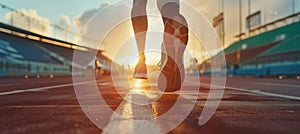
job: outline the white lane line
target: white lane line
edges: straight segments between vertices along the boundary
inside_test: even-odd
[[[112,82],[103,82],[105,83],[101,82],[98,82],[98,85],[103,86],[112,85]]]
[[[150,104],[143,105],[137,104],[134,103],[137,102],[147,102],[148,100],[147,96],[142,91],[138,93],[136,92],[131,91],[126,95],[125,99],[126,98],[119,106],[115,111],[111,117],[109,122],[107,126],[103,129],[105,131],[101,134],[110,133],[108,134],[130,133],[134,133],[155,134],[159,134],[160,132],[160,128],[157,123],[154,119],[155,116],[153,112],[152,108]],[[137,100],[136,96],[140,96]]]
[[[300,101],[300,97],[287,95],[273,93],[261,91],[259,90],[252,90],[239,88],[231,87],[227,87],[226,85],[226,88],[233,90],[241,91],[246,92],[258,94],[267,96],[276,97],[288,99],[291,99]]]
[[[279,86],[292,87],[300,88],[300,85],[290,84],[275,83],[262,82],[246,82],[249,83],[263,85],[268,85]]]
[[[17,83],[15,82],[17,81],[9,81],[4,83],[0,83],[0,87],[7,86],[23,85],[25,84],[29,85],[27,84],[36,84],[36,81],[38,81],[38,79],[35,79],[29,82],[27,81],[21,81]],[[50,83],[46,81],[39,82],[39,84],[53,84],[57,82],[61,82],[61,80],[51,80],[51,83]]]
[[[13,108],[77,108],[81,106],[79,105],[15,105],[13,106],[8,106],[6,107]]]
[[[1,96],[15,94],[29,92],[34,92],[46,90],[58,88],[67,87],[75,85],[82,85],[92,83],[96,81],[87,81],[85,82],[73,83],[60,85],[52,86],[42,87],[29,89],[17,90],[5,92],[1,92],[0,95]]]
[[[251,93],[267,96],[276,97],[288,99],[299,100],[300,102],[300,97],[296,96],[292,96],[288,95],[279,94],[267,92],[262,91],[258,90],[253,90],[240,88],[227,86],[225,88],[228,89],[239,91],[241,91]],[[203,87],[210,88],[211,85],[207,83],[201,83],[200,86]],[[224,87],[225,86],[215,85],[213,86],[216,88],[224,88]],[[193,84],[197,84],[199,83],[193,82],[188,81],[190,82],[189,83]]]

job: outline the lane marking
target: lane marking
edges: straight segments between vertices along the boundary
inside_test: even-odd
[[[16,83],[15,81],[13,82],[12,82],[4,84],[0,84],[0,87],[11,86],[17,86],[24,85],[24,83],[27,85],[37,84],[35,83],[37,82],[20,82]],[[54,83],[44,82],[42,82],[40,83],[38,84],[52,84]]]
[[[6,107],[13,108],[80,108],[80,105],[14,105],[10,106],[8,106]]]
[[[239,88],[231,87],[225,87],[232,90],[234,90],[246,92],[258,94],[267,96],[276,97],[288,99],[291,99],[300,101],[300,97],[287,95],[273,93],[261,91],[259,90],[252,90]]]
[[[108,82],[102,83],[103,82],[98,82],[98,85],[103,86],[112,85],[112,82]]]
[[[9,81],[1,83],[0,82],[0,87],[11,86],[11,85],[14,86],[18,85],[19,87],[19,85],[30,84],[36,84],[37,80],[39,83],[40,84],[54,84],[58,82],[61,82],[61,80],[51,80],[51,81],[50,83],[46,81],[39,81],[39,79],[33,79],[33,80],[29,82],[27,81],[20,81],[19,83],[19,80],[17,84],[16,81]]]
[[[67,87],[75,85],[83,85],[95,82],[96,81],[84,81],[86,82],[73,83],[60,85],[52,86],[43,87],[28,89],[16,90],[5,92],[1,92],[0,95],[1,96],[15,94],[29,92],[36,92],[46,90],[58,88]]]
[[[104,128],[102,134],[111,133],[109,134],[128,133],[147,133],[145,134],[161,133],[161,132],[160,128],[155,119],[154,120],[155,115],[153,112],[152,106],[150,104],[144,105],[135,104],[135,103],[131,101],[148,101],[147,96],[143,91],[136,93],[138,92],[129,91],[122,103],[119,106],[114,112],[110,118],[108,125]],[[139,100],[133,100],[134,96],[137,96],[135,95],[139,95],[144,96]],[[135,89],[130,89],[133,90]]]
[[[224,87],[219,85],[214,85],[215,88],[222,88],[229,89],[233,90],[246,92],[251,93],[267,96],[276,97],[288,99],[291,99],[300,101],[300,97],[296,96],[292,96],[288,95],[278,94],[274,93],[266,92],[259,90],[253,90],[240,88],[227,86]],[[206,83],[201,83],[200,86],[203,87],[210,88],[211,86],[210,84]],[[199,83],[188,81],[189,83],[193,84],[197,84]]]
[[[300,88],[300,85],[290,84],[275,83],[261,82],[245,82],[248,83],[256,84],[265,85],[269,85],[280,86],[293,87]]]

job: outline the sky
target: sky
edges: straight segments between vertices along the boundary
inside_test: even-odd
[[[85,25],[97,12],[101,11],[104,7],[109,6],[112,13],[124,8],[124,16],[128,15],[133,0],[90,0],[86,1],[82,0],[45,0],[41,1],[33,0],[28,0],[24,1],[18,0],[1,0],[0,3],[15,9],[27,15],[42,21],[47,25],[54,24],[65,28],[61,31],[72,31],[77,34]],[[221,12],[225,12],[225,47],[237,40],[233,37],[238,34],[239,30],[238,18],[239,4],[239,0],[224,0],[225,11],[219,6],[220,0],[182,0],[199,12],[211,23],[213,18]],[[112,58],[119,56],[124,58],[118,61],[125,64],[127,62],[132,62],[132,58],[136,55],[128,55],[128,53],[136,53],[137,51],[134,43],[134,39],[132,35],[132,28],[130,26],[131,22],[127,20],[119,25],[109,34],[110,38],[105,38],[104,45],[102,45],[101,49],[106,49],[106,55]],[[291,14],[293,7],[293,3],[296,12],[300,12],[300,0],[274,0],[251,0],[251,13],[261,10],[263,15],[262,23],[264,24]],[[70,37],[63,33],[59,34],[47,26],[41,26],[37,23],[29,27],[28,24],[18,24],[27,27],[32,30],[34,29],[50,36],[55,36],[58,38],[63,37],[72,41],[76,42],[81,39]],[[206,50],[197,41],[197,37],[192,35],[189,47],[191,55],[199,59],[199,61],[204,60],[203,56],[208,54],[202,51]],[[246,31],[246,23],[245,19],[248,14],[248,0],[242,0],[243,31]],[[151,21],[149,25],[154,29],[163,29],[162,24],[157,16],[155,16],[149,19]],[[148,4],[147,13],[155,15],[159,13],[155,5],[155,0],[148,0]],[[11,14],[7,11],[1,9],[0,12],[1,21],[11,21]],[[102,15],[99,21],[104,19],[113,20],[119,16],[117,14],[107,14],[107,16]],[[128,52],[118,51],[116,46],[122,43],[127,45]],[[157,41],[149,40],[147,44],[161,44]],[[15,15],[13,19],[15,20],[19,19],[23,23],[22,17]],[[190,17],[188,19],[189,22],[195,22],[194,18]],[[150,33],[149,38],[157,35],[154,33]],[[158,47],[154,48],[149,47],[154,50],[161,48],[157,45]],[[99,38],[97,37],[91,37],[94,41]],[[131,33],[124,36],[124,32]],[[182,9],[185,13],[188,9]],[[162,38],[158,36],[157,39]],[[117,38],[120,40],[115,40]]]

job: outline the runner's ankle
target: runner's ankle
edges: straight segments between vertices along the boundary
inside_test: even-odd
[[[138,61],[140,63],[145,63],[146,60],[145,55],[146,54],[143,53],[139,54]]]

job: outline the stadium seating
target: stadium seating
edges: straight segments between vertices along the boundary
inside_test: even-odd
[[[39,45],[38,43],[33,41],[27,40],[21,37],[13,36],[9,34],[4,33],[0,33],[1,38],[0,41],[1,43],[2,41],[1,47],[2,51],[6,51],[7,52],[6,54],[2,53],[1,54],[0,56],[3,58],[7,57],[8,58],[19,60],[28,61],[39,62],[55,64],[61,64],[56,60],[48,53],[38,46]]]

